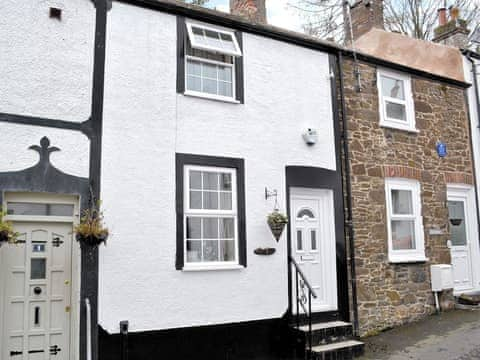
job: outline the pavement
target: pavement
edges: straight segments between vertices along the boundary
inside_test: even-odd
[[[437,315],[433,315],[422,321],[396,328],[362,340],[365,342],[365,355],[356,359],[361,360],[408,360],[414,359],[429,360],[461,360],[480,359],[480,310],[455,310]]]

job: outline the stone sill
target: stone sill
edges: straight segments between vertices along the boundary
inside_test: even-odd
[[[380,127],[385,129],[394,130],[398,130],[414,134],[418,134],[420,132],[418,129],[412,128],[408,128],[400,126],[396,126],[392,124],[382,123],[380,123]]]
[[[406,259],[408,258],[400,259],[389,259],[389,263],[392,264],[406,264],[425,263],[429,261],[430,261],[429,258],[424,257],[422,258],[416,258]]]

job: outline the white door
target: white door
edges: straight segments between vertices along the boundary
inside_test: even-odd
[[[0,270],[4,276],[3,287],[0,294],[2,298],[3,308],[1,339],[0,348],[1,360],[65,360],[70,358],[71,281],[72,223],[26,222],[14,222],[15,231],[20,233],[18,244],[5,244],[0,248],[1,256]]]
[[[473,188],[448,187],[448,202],[447,200],[449,219],[450,237],[448,244],[451,254],[451,260],[453,269],[454,287],[455,294],[459,294],[463,292],[475,290],[475,275],[474,270],[480,260],[478,256],[478,239],[475,235],[477,231]]]
[[[291,242],[293,255],[318,297],[312,300],[312,312],[334,311],[338,309],[337,300],[336,255],[336,247],[333,190],[315,189],[292,188],[290,198]],[[296,292],[295,274],[293,271],[292,282],[292,289]],[[295,302],[292,307],[296,312]]]

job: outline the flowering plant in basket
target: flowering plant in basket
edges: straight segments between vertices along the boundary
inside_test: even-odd
[[[93,207],[92,208],[84,210],[79,224],[74,227],[74,231],[77,241],[93,246],[99,246],[102,242],[105,244],[109,234],[108,228],[104,225],[103,220],[103,212]]]
[[[277,210],[274,210],[273,212],[268,215],[267,222],[271,230],[273,235],[277,241],[278,242],[288,221],[288,217]]]
[[[15,243],[19,234],[18,233],[14,231],[13,225],[11,222],[4,220],[4,218],[7,214],[5,210],[0,210],[0,245],[5,242],[11,243]]]

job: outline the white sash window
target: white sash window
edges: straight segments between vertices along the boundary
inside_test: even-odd
[[[411,86],[411,80],[409,76],[385,70],[379,70],[377,76],[377,81],[379,98],[380,120],[380,125],[409,131],[417,131],[415,128],[415,120],[414,107]]]
[[[425,255],[423,227],[422,221],[421,210],[420,185],[418,181],[403,179],[386,178],[385,181],[386,197],[389,258],[390,262],[405,262],[426,261]]]
[[[185,57],[186,61],[185,68],[185,94],[225,101],[236,102],[235,85],[235,64],[236,58],[241,57],[242,53],[237,39],[233,31],[218,28],[192,22],[186,22],[188,39],[185,49]]]
[[[215,268],[219,266],[238,265],[237,196],[237,190],[236,169],[186,165],[184,169],[184,257],[185,269],[194,268]]]

